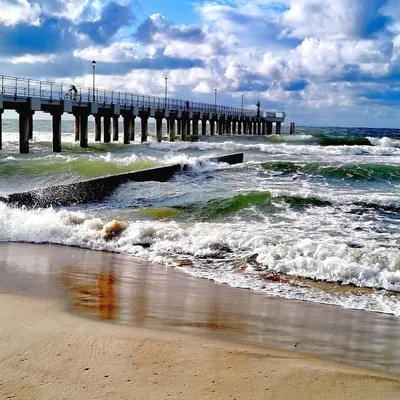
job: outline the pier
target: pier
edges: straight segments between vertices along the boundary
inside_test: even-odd
[[[52,140],[54,152],[61,152],[61,122],[63,113],[73,114],[75,121],[75,139],[83,148],[88,147],[88,116],[94,117],[94,140],[106,143],[119,140],[119,118],[123,118],[123,143],[128,144],[135,139],[135,118],[140,117],[140,140],[145,143],[148,138],[148,125],[150,117],[155,120],[155,137],[158,142],[163,141],[162,132],[163,120],[166,120],[169,141],[182,140],[195,140],[201,135],[271,135],[275,126],[275,134],[281,134],[281,125],[285,120],[285,113],[262,111],[259,102],[255,110],[174,99],[102,89],[94,89],[86,87],[76,87],[77,93],[69,92],[71,85],[57,82],[50,82],[0,75],[0,151],[2,147],[2,115],[4,110],[15,110],[19,115],[19,153],[29,153],[29,141],[33,136],[33,115],[39,111],[52,114]]]

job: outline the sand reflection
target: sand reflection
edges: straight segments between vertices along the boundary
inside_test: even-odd
[[[61,270],[61,284],[68,289],[70,301],[70,304],[74,310],[92,315],[98,316],[102,320],[111,320],[117,318],[118,307],[115,287],[117,283],[116,275],[113,268],[105,269],[99,272],[83,272],[76,269],[76,267],[66,267]]]

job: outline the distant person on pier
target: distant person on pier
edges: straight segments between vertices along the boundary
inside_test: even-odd
[[[189,111],[190,105],[189,101],[186,101],[186,110]]]
[[[76,100],[78,92],[78,91],[75,85],[71,85],[69,90],[68,92],[70,93],[72,100]]]

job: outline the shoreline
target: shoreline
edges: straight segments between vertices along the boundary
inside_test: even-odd
[[[124,255],[51,245],[7,244],[0,244],[0,346],[1,365],[4,373],[0,380],[0,397],[15,396],[22,399],[39,398],[107,398],[130,399],[134,390],[139,398],[211,398],[265,398],[328,399],[375,398],[397,399],[400,394],[400,341],[398,337],[399,319],[388,315],[270,297],[243,289],[239,289],[192,277],[174,269],[138,261]]]

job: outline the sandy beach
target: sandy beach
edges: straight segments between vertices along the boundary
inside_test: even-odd
[[[400,398],[398,319],[391,316],[273,298],[191,277],[169,268],[134,261],[127,256],[56,246],[5,244],[0,246],[0,399],[11,399],[341,399],[396,399]]]

